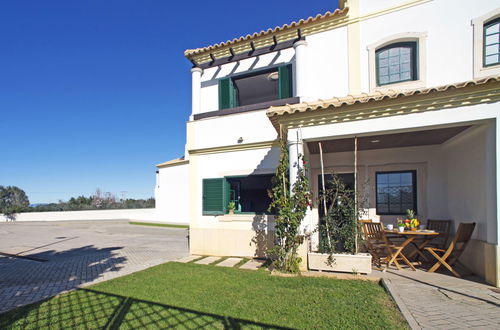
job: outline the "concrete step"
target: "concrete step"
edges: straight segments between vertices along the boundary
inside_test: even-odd
[[[190,256],[186,256],[181,258],[175,261],[178,262],[183,263],[187,263],[192,261],[200,257],[201,256],[192,255],[188,255]]]
[[[244,259],[240,258],[230,257],[232,258],[228,258],[221,262],[215,265],[218,265],[216,266],[228,267],[232,267],[238,263],[242,260]]]
[[[207,265],[212,263],[220,259],[221,259],[221,257],[217,257],[209,256],[210,257],[206,257],[197,261],[195,261],[196,264],[200,264]]]
[[[265,260],[251,259],[253,260],[250,260],[246,263],[241,266],[240,265],[240,269],[244,269],[255,270],[259,269],[265,262]]]

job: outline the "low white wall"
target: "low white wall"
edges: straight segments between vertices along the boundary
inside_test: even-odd
[[[20,213],[16,215],[16,221],[72,221],[95,220],[128,220],[150,222],[185,224],[188,225],[188,221],[180,221],[172,222],[164,221],[160,218],[156,209],[149,208],[151,209],[127,209],[105,210],[73,211],[45,212],[34,212]],[[6,221],[7,219],[2,215],[0,215],[0,221]]]
[[[189,224],[189,207],[190,203],[189,198],[189,163],[180,165],[160,168],[157,181],[157,185],[155,189],[156,211],[158,221],[170,223],[182,223]]]

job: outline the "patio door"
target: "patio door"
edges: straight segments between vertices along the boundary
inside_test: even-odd
[[[354,191],[354,173],[344,173],[340,174],[336,174],[346,186],[349,189]],[[331,187],[332,174],[325,174],[325,188],[328,189]],[[318,175],[318,196],[321,196],[323,191],[322,186],[322,180],[321,175]],[[320,219],[321,222],[321,220],[325,214],[322,201],[320,202],[318,206],[318,210]]]

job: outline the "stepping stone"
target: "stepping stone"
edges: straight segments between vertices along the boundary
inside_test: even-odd
[[[217,264],[217,266],[230,267],[232,267],[238,263],[243,259],[241,258],[228,258],[223,261]]]
[[[178,262],[183,263],[187,263],[192,261],[200,257],[201,256],[191,255],[190,256],[186,256],[181,258],[175,261]]]
[[[220,257],[217,257],[212,256],[208,257],[201,259],[197,261],[195,261],[196,264],[200,264],[207,265],[212,263],[220,259]]]
[[[246,263],[239,267],[242,269],[256,270],[260,268],[265,262],[265,260],[261,260],[254,259],[250,260]]]

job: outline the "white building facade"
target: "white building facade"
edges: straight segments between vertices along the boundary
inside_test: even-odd
[[[489,282],[498,286],[500,282],[499,214],[500,164],[498,153],[500,103],[500,9],[497,2],[484,0],[474,2],[443,0],[351,0],[341,2],[337,11],[212,46],[186,51],[185,55],[192,63],[192,113],[187,124],[186,154],[184,158],[159,165],[156,192],[157,207],[165,220],[190,219],[190,253],[208,255],[262,257],[273,242],[273,216],[267,213],[268,191],[279,157],[279,137],[287,138],[292,166],[298,153],[303,153],[309,164],[308,173],[312,193],[316,201],[319,190],[319,143],[322,147],[326,171],[340,173],[348,182],[354,174],[354,141],[357,141],[357,189],[366,193],[367,218],[386,223],[395,221],[403,209],[415,209],[419,219],[453,219],[455,224],[452,235],[460,222],[477,222],[476,229],[462,262]],[[320,211],[315,201],[313,209],[304,220],[303,229],[310,232],[317,226]],[[411,190],[410,199],[392,201],[384,192],[387,187],[397,190],[403,187]],[[318,243],[318,235],[313,233],[309,248],[314,250]],[[228,214],[227,205],[232,200],[236,205],[235,214]]]

